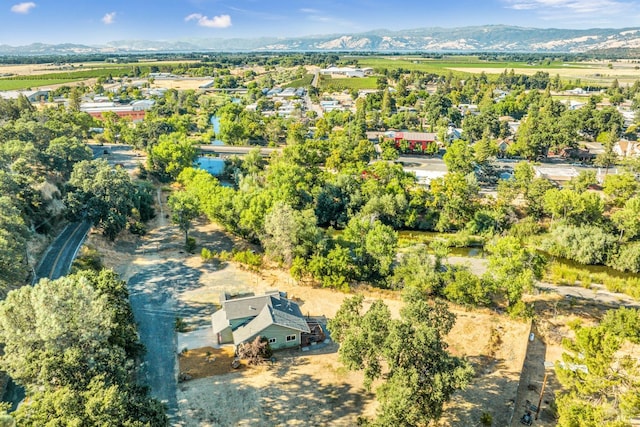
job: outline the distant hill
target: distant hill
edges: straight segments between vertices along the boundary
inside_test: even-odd
[[[128,40],[113,41],[101,46],[91,46],[76,44],[49,45],[38,43],[19,47],[0,45],[0,55],[78,54],[91,53],[173,52],[210,51],[364,51],[387,52],[414,51],[437,52],[547,52],[572,53],[618,51],[631,51],[640,48],[640,28],[605,29],[599,28],[581,30],[569,29],[550,29],[528,28],[500,25],[452,28],[423,28],[400,31],[378,30],[355,34],[339,34],[284,38],[226,39],[222,38],[208,39],[187,39],[168,41]]]

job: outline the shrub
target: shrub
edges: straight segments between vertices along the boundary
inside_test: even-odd
[[[262,266],[262,256],[254,251],[250,250],[246,250],[244,251],[240,251],[233,253],[232,258],[235,261],[250,267],[254,267],[256,268]]]
[[[246,342],[239,345],[236,351],[237,355],[240,359],[247,360],[249,365],[258,365],[262,364],[272,356],[273,352],[266,337],[257,336],[252,342]]]
[[[201,251],[201,259],[204,261],[208,261],[214,258],[215,257],[215,253],[208,249],[203,247]]]
[[[634,273],[640,273],[640,242],[636,242],[622,246],[621,246],[617,254],[616,254],[609,260],[608,265],[617,270],[622,271],[626,271]]]
[[[491,414],[487,412],[483,412],[480,418],[480,422],[482,426],[489,427],[491,427],[493,423],[493,418]]]
[[[142,236],[146,234],[147,230],[146,226],[143,222],[139,221],[134,221],[136,222],[130,222],[128,225],[129,231],[133,234]]]
[[[185,250],[190,253],[194,253],[196,246],[196,239],[192,237],[188,237],[185,246]]]
[[[514,224],[508,231],[508,235],[515,237],[521,240],[527,237],[535,235],[540,233],[542,229],[540,225],[533,217],[528,217]]]
[[[447,282],[443,292],[445,297],[449,300],[458,304],[475,306],[482,305],[486,305],[490,302],[489,295],[491,288],[478,277],[471,272],[467,267],[450,267],[450,268],[445,275],[445,282]]]
[[[103,269],[103,264],[101,259],[100,254],[97,249],[89,246],[82,247],[80,255],[74,261],[72,265],[72,273],[81,270],[92,270],[98,272]]]
[[[583,226],[561,225],[552,230],[549,236],[542,241],[542,249],[552,255],[567,258],[582,264],[604,264],[607,260],[612,247],[617,243],[616,237],[607,233],[600,228],[595,226],[581,225]]]

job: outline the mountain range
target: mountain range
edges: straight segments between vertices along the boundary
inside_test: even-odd
[[[0,55],[82,54],[101,53],[184,52],[225,51],[347,51],[398,52],[414,51],[435,52],[554,52],[581,53],[594,50],[601,51],[611,49],[631,49],[640,48],[640,28],[549,29],[529,28],[501,25],[451,28],[424,28],[399,31],[377,30],[353,34],[338,34],[283,38],[260,38],[244,39],[236,38],[188,39],[169,41],[131,40],[119,40],[96,46],[69,43],[52,45],[40,43],[21,46],[0,45]]]

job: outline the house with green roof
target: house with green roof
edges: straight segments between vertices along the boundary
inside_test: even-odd
[[[305,318],[302,314],[298,305],[276,290],[260,295],[229,299],[226,294],[221,296],[221,302],[222,308],[212,315],[213,334],[217,337],[218,344],[231,344],[237,345],[251,341],[257,336],[263,336],[267,338],[272,349],[279,349],[295,347],[301,345],[301,334],[310,334],[310,329]]]

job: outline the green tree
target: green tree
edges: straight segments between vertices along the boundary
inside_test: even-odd
[[[463,229],[473,216],[475,211],[479,192],[479,187],[474,176],[469,175],[465,176],[460,173],[447,173],[444,178],[439,178],[432,180],[430,184],[432,197],[428,204],[438,213],[438,220],[435,228],[439,231],[446,231],[454,229]]]
[[[366,387],[370,387],[374,379],[385,378],[376,391],[380,405],[374,425],[415,426],[427,425],[441,417],[444,403],[448,401],[453,392],[466,386],[473,375],[473,370],[467,363],[449,354],[444,338],[454,324],[454,317],[443,303],[437,302],[432,305],[425,301],[422,293],[412,288],[405,290],[406,303],[399,320],[391,319],[389,310],[382,301],[374,302],[367,312],[363,311],[363,298],[359,296],[346,299],[334,318],[329,321],[328,327],[333,336],[340,344],[339,357],[348,369],[364,371]]]
[[[107,164],[107,160],[99,159],[91,161],[81,161],[75,165],[69,181],[70,190],[67,195],[66,200],[70,215],[75,218],[85,218],[102,228],[103,234],[112,240],[126,227],[128,217],[131,213],[134,206],[134,201],[137,195],[136,189],[125,169],[119,167],[113,168]]]
[[[579,226],[571,225],[560,225],[554,228],[552,233],[542,241],[541,248],[552,255],[567,258],[583,264],[604,264],[608,258],[612,249],[617,242],[616,237],[608,233],[597,226],[584,224]]]
[[[474,158],[476,163],[481,164],[485,164],[492,158],[496,155],[498,151],[498,147],[496,143],[491,139],[491,135],[489,131],[485,130],[480,140],[474,144],[473,148]]]
[[[578,176],[572,177],[568,184],[567,188],[580,193],[586,191],[590,185],[597,183],[596,172],[592,170],[586,171],[584,170],[579,172]]]
[[[27,275],[27,270],[28,266],[25,259],[27,248],[27,239],[29,235],[28,231],[20,212],[8,196],[0,196],[0,297],[4,296],[8,290],[24,285]]]
[[[467,267],[461,266],[449,266],[447,272],[444,276],[445,285],[443,291],[444,296],[450,301],[460,304],[472,306],[487,305],[490,303],[490,295],[492,291],[492,286],[488,283],[484,283],[481,278],[472,273]]]
[[[427,294],[433,294],[437,293],[441,285],[441,278],[437,271],[440,265],[441,260],[437,257],[432,257],[428,252],[426,247],[420,246],[415,246],[405,253],[401,254],[399,262],[395,267],[391,283],[393,288],[399,289],[410,287],[419,289]]]
[[[594,164],[600,167],[605,167],[605,177],[608,173],[609,168],[617,162],[617,155],[613,149],[617,140],[618,135],[617,134],[618,127],[615,125],[604,143],[604,152],[597,155],[594,161]]]
[[[151,148],[148,159],[148,168],[164,180],[175,179],[183,169],[192,166],[197,154],[196,148],[192,142],[188,140],[185,134],[174,133],[167,135],[162,135],[159,137],[158,144]]]
[[[189,237],[189,231],[192,225],[192,221],[198,217],[200,213],[200,208],[198,200],[192,193],[182,191],[171,193],[168,201],[168,205],[172,212],[172,222],[174,222],[184,234],[185,238],[185,247],[188,247]]]
[[[77,86],[74,86],[69,93],[68,103],[68,107],[70,111],[79,111],[81,102],[82,92]]]
[[[636,179],[634,174],[629,172],[605,176],[603,184],[603,191],[608,197],[611,202],[616,206],[623,206],[626,201],[637,195],[640,188],[640,184]]]
[[[142,347],[139,343],[125,283],[112,272],[104,271],[98,273],[84,272],[64,277],[54,281],[43,279],[34,287],[26,286],[10,293],[0,304],[0,341],[4,347],[2,365],[15,380],[26,388],[28,398],[13,415],[19,425],[33,426],[50,425],[73,425],[82,426],[105,425],[140,426],[163,426],[168,424],[162,404],[147,396],[147,390],[133,383],[135,359],[140,356]]]
[[[512,314],[520,312],[523,304],[521,298],[524,292],[531,290],[535,280],[541,277],[544,263],[543,259],[533,251],[526,248],[514,237],[508,236],[492,241],[486,248],[490,255],[488,269],[485,275],[486,282],[491,283],[501,297],[505,298],[508,309]]]
[[[363,280],[370,279],[374,280],[384,278],[390,274],[392,264],[394,260],[397,248],[397,234],[390,226],[382,224],[379,220],[374,220],[364,217],[354,217],[348,224],[343,233],[342,237],[350,243],[353,256],[353,261],[360,273]]]
[[[306,258],[313,254],[322,237],[322,232],[316,225],[316,218],[313,210],[296,211],[288,205],[282,202],[277,202],[266,215],[264,223],[264,233],[261,237],[261,241],[268,254],[275,259],[282,262],[289,267],[295,257]]]
[[[94,157],[90,148],[77,138],[71,138],[63,136],[54,139],[50,142],[45,152],[48,157],[49,163],[52,168],[60,173],[63,179],[68,179],[75,163],[85,160],[90,160]]]
[[[106,296],[101,296],[84,280],[68,276],[54,281],[44,280],[34,287],[27,286],[11,292],[0,305],[0,341],[6,346],[2,360],[3,366],[13,379],[23,385],[58,386],[86,386],[86,375],[92,372],[97,373],[105,369],[118,353],[109,354],[112,349],[105,347],[113,327],[113,314],[107,303]]]
[[[556,372],[563,389],[558,395],[558,425],[563,427],[580,426],[606,426],[613,427],[629,425],[630,418],[640,414],[640,382],[638,375],[640,367],[636,357],[627,351],[621,351],[626,340],[638,345],[639,341],[637,331],[639,326],[637,309],[624,309],[609,311],[600,324],[593,326],[574,325],[575,339],[563,339],[563,345],[568,352],[562,354],[562,363],[556,364]]]
[[[447,148],[445,155],[442,157],[449,173],[459,173],[463,175],[466,175],[472,172],[474,168],[474,149],[465,141],[461,140],[457,140]]]
[[[638,220],[640,217],[640,197],[636,196],[626,201],[623,209],[614,212],[611,216],[612,221],[620,232],[620,241],[624,236],[628,241],[640,236],[640,221]]]

